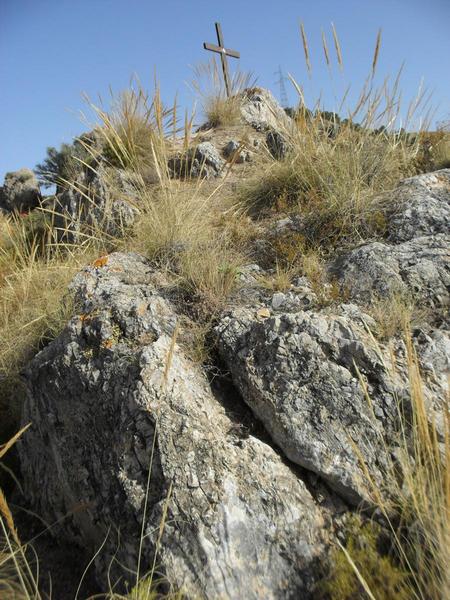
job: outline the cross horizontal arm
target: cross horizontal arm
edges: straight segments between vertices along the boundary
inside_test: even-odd
[[[236,58],[240,58],[240,53],[236,51],[218,46],[214,45],[215,44],[204,43],[204,49],[216,52],[221,54],[225,53],[228,56]]]

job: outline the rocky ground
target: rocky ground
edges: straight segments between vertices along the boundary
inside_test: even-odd
[[[129,579],[141,556],[141,574],[157,566],[158,572],[190,598],[314,598],[327,555],[346,515],[359,507],[371,508],[371,496],[366,477],[380,484],[397,445],[399,398],[408,410],[406,351],[401,338],[375,343],[371,331],[376,327],[369,308],[373,299],[406,293],[429,312],[413,332],[413,341],[424,378],[428,415],[442,435],[450,359],[448,292],[450,284],[450,169],[403,180],[393,192],[385,237],[356,246],[330,258],[325,267],[342,297],[324,305],[309,279],[300,276],[288,289],[275,291],[260,286],[266,266],[253,262],[240,270],[239,285],[211,327],[214,369],[193,363],[183,338],[186,318],[154,264],[138,253],[115,252],[81,270],[70,285],[77,310],[62,332],[30,361],[23,374],[27,392],[21,422],[33,424],[18,446],[25,495],[16,494],[16,504],[25,502],[47,523],[58,523],[51,530],[61,542],[62,563],[85,562],[100,549],[87,576],[91,594],[109,582]],[[245,145],[232,131],[202,131],[200,143],[183,163],[177,155],[169,165],[175,174],[188,163],[191,173],[215,177],[230,158],[237,164],[233,177],[242,176],[263,146],[275,155],[283,152],[283,141],[267,131],[273,114],[266,98],[254,97],[246,108],[247,134]],[[39,190],[31,185],[32,175],[21,172],[14,183],[10,176],[3,189],[3,207],[28,209],[39,202]],[[107,227],[119,219],[133,220],[133,207],[108,196],[108,189],[95,179],[98,215],[114,203]],[[72,239],[76,239],[81,195],[71,191],[60,193],[55,202],[73,217]],[[275,236],[288,230],[301,230],[302,224],[286,217],[266,226]],[[56,598],[74,597],[62,585]],[[34,526],[24,523],[23,531],[33,531]],[[395,362],[395,376],[388,368]],[[87,218],[99,218],[94,211]]]

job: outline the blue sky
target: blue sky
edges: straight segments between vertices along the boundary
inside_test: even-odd
[[[214,21],[219,20],[222,24],[226,45],[241,52],[241,61],[231,60],[233,70],[238,61],[242,71],[252,71],[258,79],[258,84],[270,88],[278,96],[275,72],[279,65],[304,86],[309,102],[321,93],[326,109],[335,109],[336,99],[349,82],[356,94],[370,68],[377,30],[382,27],[382,44],[378,70],[379,76],[393,75],[405,60],[402,88],[405,99],[415,96],[422,76],[428,88],[434,91],[433,103],[438,106],[436,120],[450,118],[450,87],[449,68],[450,46],[450,0],[159,0],[0,0],[0,185],[5,172],[27,166],[32,168],[44,158],[47,146],[58,146],[86,129],[77,114],[85,107],[81,96],[84,91],[93,99],[99,94],[107,98],[109,85],[116,91],[126,88],[132,75],[136,72],[144,86],[150,87],[156,69],[165,101],[172,101],[177,92],[182,106],[191,106],[194,96],[185,83],[192,78],[191,66],[207,60],[209,54],[201,48],[204,41],[215,42]],[[321,43],[321,27],[326,31],[331,49],[330,21],[335,23],[342,46],[345,69],[342,75],[335,69],[332,80],[324,65]],[[309,42],[313,68],[312,78],[307,77],[299,35],[298,20],[304,21]],[[296,95],[291,87],[287,90],[292,104]]]

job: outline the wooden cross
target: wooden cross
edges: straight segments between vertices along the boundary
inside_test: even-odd
[[[215,25],[217,36],[219,46],[213,44],[203,43],[204,49],[219,53],[221,57],[221,61],[227,95],[229,98],[231,94],[231,86],[228,68],[227,57],[228,56],[236,58],[240,58],[239,52],[225,48],[220,23],[216,22]]]

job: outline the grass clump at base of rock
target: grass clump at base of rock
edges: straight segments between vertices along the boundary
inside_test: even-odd
[[[254,79],[252,75],[239,72],[239,71],[234,74],[230,83],[231,87],[229,96],[224,84],[222,74],[218,67],[216,60],[213,59],[208,62],[197,65],[194,69],[194,79],[191,84],[192,87],[201,99],[201,106],[207,122],[206,125],[213,128],[237,125],[241,122],[241,100],[240,92],[254,84]]]
[[[277,134],[282,137],[285,150],[276,158],[268,158],[264,170],[241,187],[239,203],[249,213],[256,217],[276,212],[297,214],[301,216],[305,241],[313,247],[320,246],[324,249],[331,249],[343,244],[353,244],[383,232],[386,226],[382,193],[395,187],[400,179],[417,173],[416,161],[420,150],[420,134],[413,136],[405,133],[405,129],[413,126],[413,119],[426,102],[421,92],[409,105],[407,122],[401,120],[401,94],[399,88],[400,72],[390,87],[387,80],[378,88],[374,80],[380,42],[378,37],[371,71],[354,106],[349,106],[346,93],[338,111],[349,116],[345,119],[322,109],[320,97],[312,111],[306,107],[302,88],[292,79],[299,96],[299,107],[294,111],[292,120],[287,126],[284,121],[277,124]],[[302,26],[302,36],[307,66],[311,69],[306,35]],[[336,50],[340,43],[333,29]],[[342,57],[339,51],[338,57],[341,68]],[[329,51],[324,47],[326,57]]]
[[[344,546],[340,547],[336,546],[330,553],[330,570],[318,591],[319,597],[334,600],[359,600],[363,598],[372,598],[366,591],[372,592],[377,600],[410,600],[410,594],[407,582],[407,575],[392,558],[387,552],[383,552],[381,548],[381,527],[372,521],[368,521],[363,524],[361,517],[356,515],[347,519],[344,528],[343,534],[345,538]]]
[[[252,215],[286,212],[301,215],[306,241],[313,246],[334,247],[339,243],[360,241],[383,231],[386,225],[381,194],[390,189],[402,178],[413,174],[412,162],[417,150],[413,145],[400,139],[396,134],[375,134],[368,128],[355,129],[350,124],[343,127],[332,137],[323,132],[323,120],[320,115],[294,124],[295,129],[291,136],[291,149],[283,160],[270,160],[263,175],[247,182],[240,191],[241,202]]]
[[[423,308],[418,307],[410,297],[400,293],[396,293],[384,298],[376,298],[367,309],[376,322],[377,328],[375,333],[380,340],[389,340],[395,336],[402,335],[405,329],[419,325],[427,321],[426,317],[430,311]]]
[[[333,554],[334,568],[328,587],[342,590],[342,596],[333,594],[332,598],[352,599],[355,590],[362,586],[368,598],[410,598],[416,600],[447,600],[450,587],[448,567],[450,560],[450,426],[448,404],[443,407],[444,419],[444,433],[438,433],[435,422],[427,409],[419,365],[410,334],[404,333],[409,384],[409,410],[400,410],[401,403],[398,397],[399,417],[398,446],[390,453],[391,461],[385,474],[383,487],[377,486],[367,473],[367,484],[390,544],[389,554],[394,562],[389,563],[375,553],[375,544],[370,534],[366,553],[361,553],[361,543],[352,540],[352,534],[350,530],[350,542],[345,550],[335,550]],[[390,579],[391,591],[385,587]],[[364,469],[364,462],[361,456],[361,464]]]
[[[377,486],[367,473],[367,484],[382,527],[357,515],[347,519],[343,528],[344,544],[337,543],[330,556],[330,570],[320,591],[324,598],[336,600],[355,600],[359,598],[394,600],[447,600],[450,587],[448,568],[450,557],[450,445],[448,406],[444,408],[444,435],[440,436],[425,406],[422,377],[410,335],[405,333],[406,355],[409,376],[410,416],[406,417],[406,411],[399,411],[399,440],[396,452],[392,452],[382,488]]]

